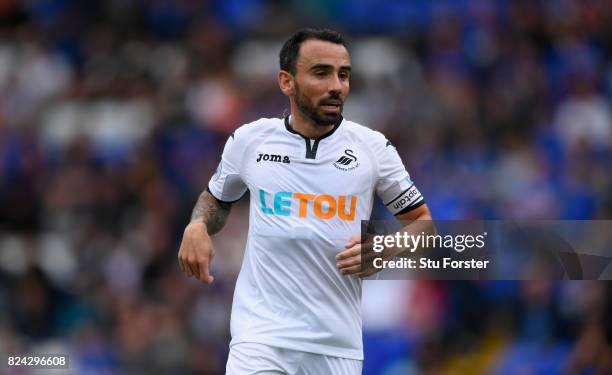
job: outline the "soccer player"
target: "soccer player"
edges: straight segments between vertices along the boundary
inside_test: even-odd
[[[240,127],[227,140],[220,163],[207,188],[200,196],[184,234],[178,257],[182,272],[209,284],[213,282],[210,266],[214,253],[211,235],[222,229],[233,203],[250,190],[249,232],[243,263],[237,282],[232,307],[230,352],[226,370],[229,375],[258,374],[312,374],[353,375],[361,373],[363,356],[360,306],[362,277],[368,274],[361,267],[360,221],[369,219],[375,192],[395,216],[401,220],[432,219],[423,197],[409,177],[394,146],[380,133],[343,118],[342,112],[349,90],[351,63],[346,44],[339,33],[329,30],[304,29],[294,34],[281,48],[278,80],[281,91],[289,98],[292,113],[284,118],[263,118]]]

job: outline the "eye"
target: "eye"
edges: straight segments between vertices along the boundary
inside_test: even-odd
[[[351,75],[347,72],[340,72],[339,74],[339,78],[342,80],[348,80],[350,76]]]
[[[315,75],[318,77],[323,77],[327,74],[326,71],[315,71]]]

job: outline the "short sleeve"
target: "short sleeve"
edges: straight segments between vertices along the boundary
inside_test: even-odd
[[[378,178],[376,186],[376,193],[393,215],[402,214],[410,211],[420,206],[426,202],[414,183],[411,179],[395,147],[387,140],[383,136],[384,144],[379,144],[377,148],[378,168]]]
[[[221,160],[214,175],[212,177],[208,185],[208,190],[217,200],[228,203],[232,203],[238,200],[245,194],[247,187],[242,176],[241,171],[242,160],[244,153],[245,145],[239,140],[237,135],[232,134],[228,139],[224,148]]]

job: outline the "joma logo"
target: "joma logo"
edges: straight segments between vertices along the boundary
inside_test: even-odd
[[[255,162],[265,161],[269,161],[289,164],[290,160],[288,156],[284,156],[275,154],[267,154],[259,153],[258,157]]]

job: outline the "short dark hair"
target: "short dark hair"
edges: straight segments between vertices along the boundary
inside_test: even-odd
[[[287,71],[294,75],[296,74],[296,64],[301,44],[305,41],[310,40],[320,40],[342,45],[348,49],[346,42],[339,32],[328,29],[322,29],[304,28],[295,33],[286,41],[281,49],[279,56],[280,58],[280,69]]]

